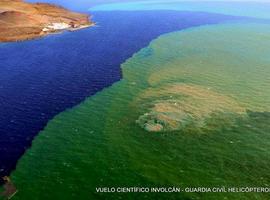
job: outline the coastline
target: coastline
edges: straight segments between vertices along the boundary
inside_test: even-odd
[[[62,33],[67,31],[68,32],[73,32],[88,28],[92,27],[96,25],[95,23],[87,25],[86,25],[76,28],[71,28],[59,30],[49,32],[45,32],[41,33],[38,35],[34,35],[27,37],[19,39],[19,38],[15,40],[11,40],[1,41],[0,39],[0,45],[2,42],[2,44],[6,43],[15,42],[20,42],[33,40],[42,38],[50,35],[57,34],[62,34]]]
[[[71,11],[59,6],[53,4],[43,3],[30,3],[22,1],[17,1],[5,0],[0,3],[0,42],[15,42],[34,39],[40,38],[53,33],[60,33],[64,31],[74,31],[92,26],[95,24],[91,19],[91,17],[87,14],[83,14]]]

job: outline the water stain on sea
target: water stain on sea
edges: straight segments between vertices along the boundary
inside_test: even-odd
[[[121,79],[121,73],[120,64],[142,48],[148,45],[151,40],[162,34],[190,27],[241,19],[242,18],[214,14],[167,11],[155,12],[157,11],[127,12],[91,12],[98,26],[76,32],[53,35],[37,40],[15,43],[5,43],[0,45],[0,108],[1,112],[0,121],[0,177],[6,176],[15,168],[17,161],[30,145],[33,139],[46,125],[49,120],[59,113],[78,104],[86,98]]]
[[[168,194],[152,193],[131,194],[123,193],[96,193],[96,187],[157,187],[161,186],[192,187],[268,187],[270,182],[269,170],[270,146],[270,103],[270,80],[268,75],[270,71],[270,61],[267,56],[270,52],[270,26],[263,24],[226,24],[194,28],[164,35],[155,40],[151,44],[134,55],[122,65],[123,79],[93,96],[74,108],[64,112],[54,118],[34,141],[32,147],[19,162],[16,170],[12,175],[12,179],[20,191],[13,199],[28,199],[32,197],[39,199],[72,199],[76,196],[80,199],[156,199],[168,199]],[[169,199],[269,199],[269,194],[265,193],[174,193],[169,195]],[[152,125],[159,124],[168,129],[164,131],[149,131],[137,120],[146,113],[150,113]],[[182,120],[171,123],[178,115],[184,116]],[[164,111],[163,106],[167,106],[171,109]]]

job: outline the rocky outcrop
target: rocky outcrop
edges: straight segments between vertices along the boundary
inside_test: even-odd
[[[68,10],[59,6],[54,5],[45,3],[27,3],[20,0],[0,0],[0,42],[8,42],[25,40],[37,38],[51,33],[58,32],[65,30],[74,30],[86,27],[93,25],[93,22],[90,20],[88,15],[74,12]]]

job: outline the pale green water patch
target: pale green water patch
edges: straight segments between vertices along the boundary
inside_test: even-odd
[[[167,186],[190,187],[240,187],[247,186],[268,187],[270,183],[269,169],[270,155],[270,76],[270,26],[255,24],[228,24],[196,28],[164,35],[155,40],[147,47],[136,54],[122,65],[124,79],[90,98],[75,108],[62,113],[52,120],[34,141],[33,146],[19,162],[16,170],[11,176],[19,191],[13,199],[158,199],[269,199],[268,193],[208,193],[142,194],[96,193],[94,188],[101,187],[137,186],[142,187]],[[147,131],[137,120],[146,113],[150,113],[151,120],[143,122],[155,126],[159,123],[162,127],[158,133]]]

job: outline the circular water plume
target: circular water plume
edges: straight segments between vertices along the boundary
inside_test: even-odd
[[[142,101],[137,105],[142,105],[141,109],[147,109],[147,112],[141,115],[136,122],[144,129],[150,132],[171,131],[180,130],[192,124],[193,126],[200,127],[205,126],[205,122],[214,114],[232,113],[241,114],[245,114],[245,108],[238,104],[234,99],[230,97],[211,90],[211,88],[205,88],[201,86],[188,84],[174,83],[158,88],[150,88],[144,91],[140,97],[139,101]]]

